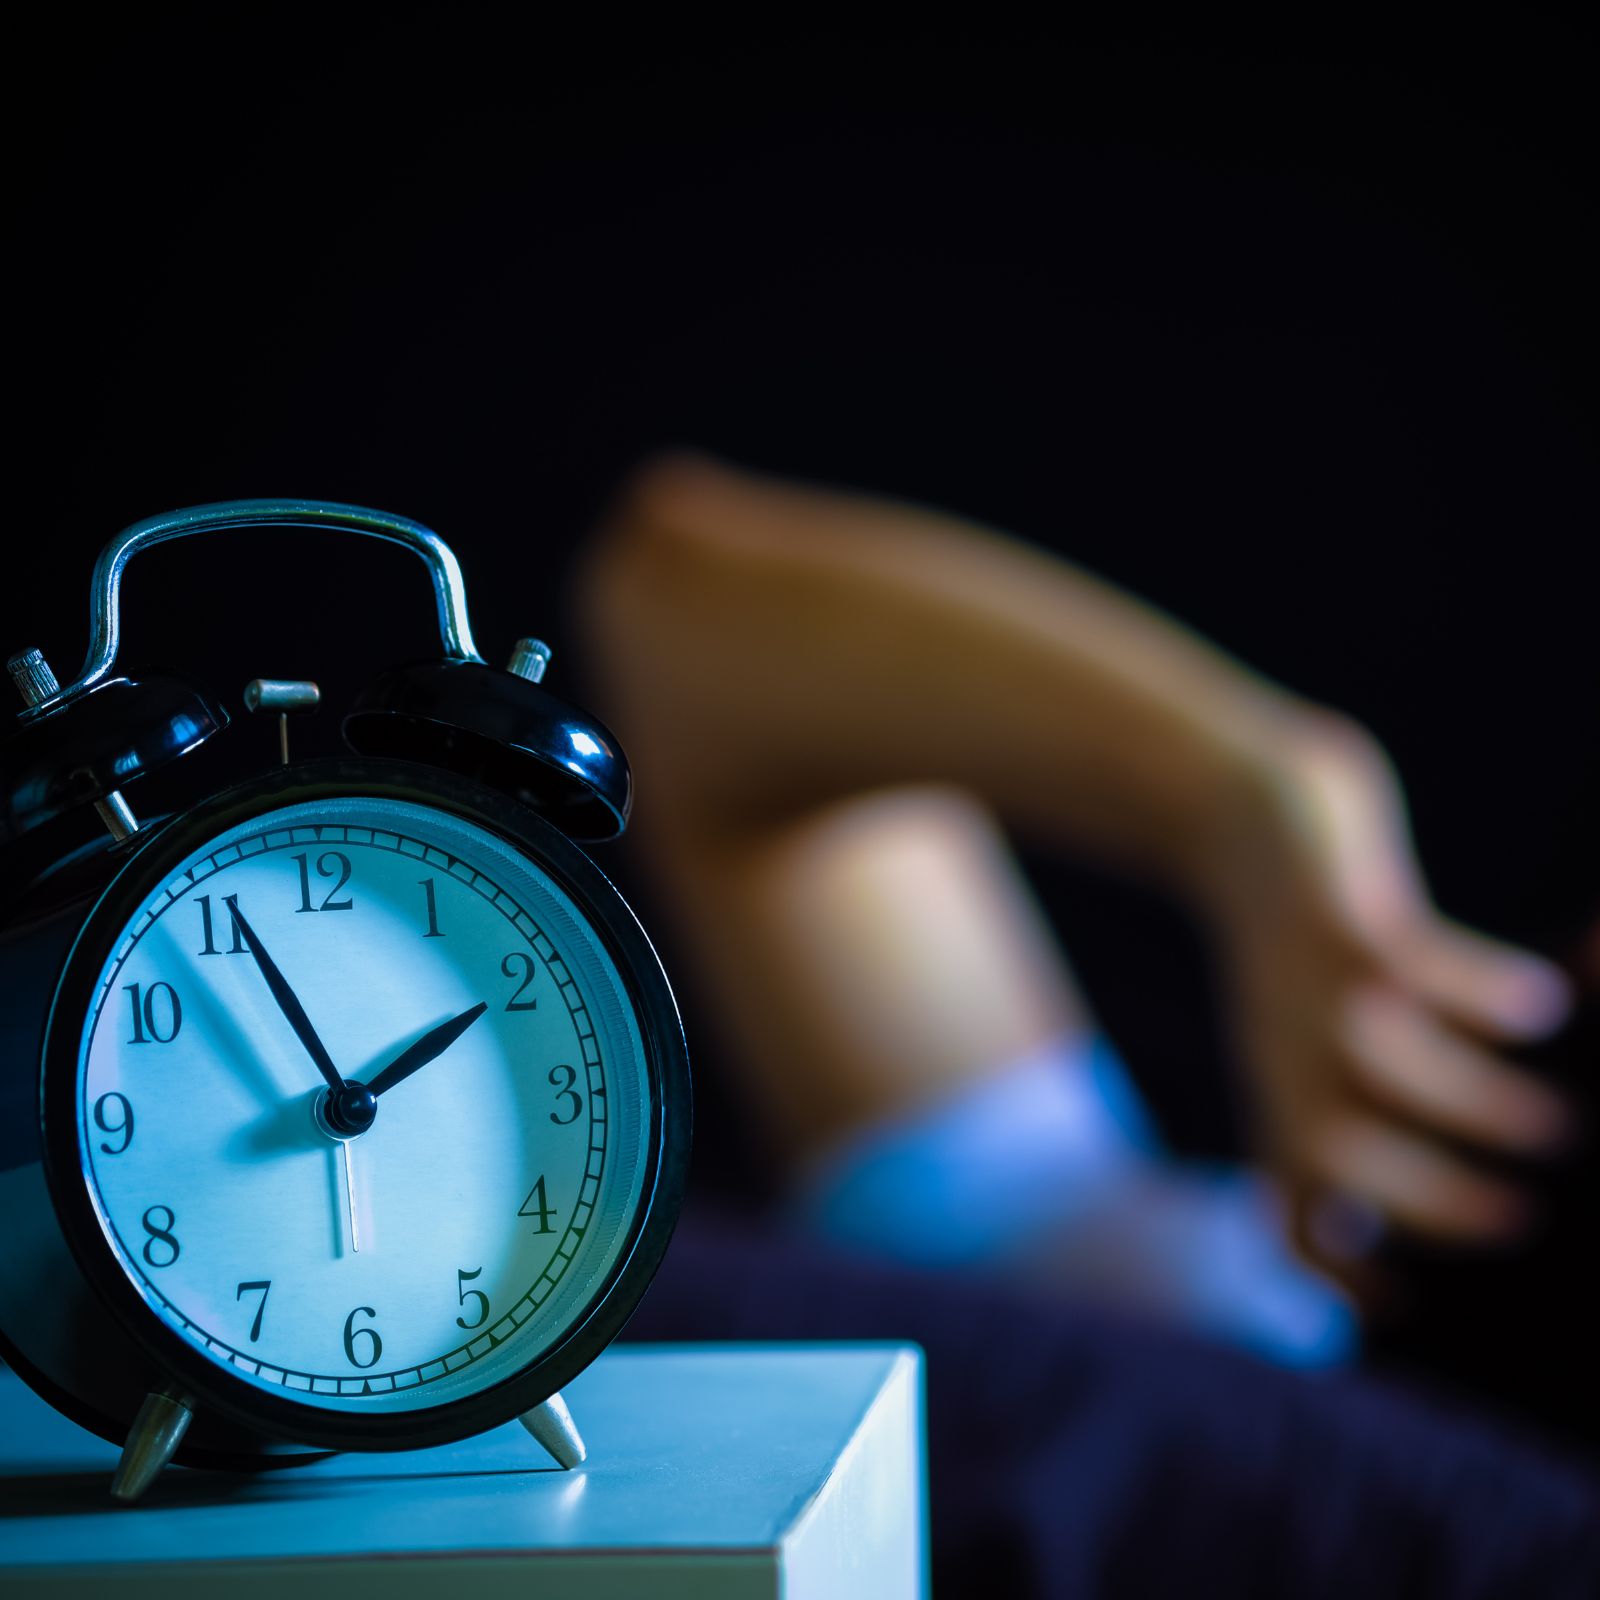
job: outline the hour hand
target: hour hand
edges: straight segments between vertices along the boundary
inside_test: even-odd
[[[238,906],[236,895],[228,895],[224,900],[245,943],[262,974],[275,1001],[331,1089],[337,1092],[345,1087],[344,1081],[311,1023],[303,1007]]]
[[[367,1087],[374,1096],[379,1096],[440,1055],[464,1033],[487,1009],[486,1002],[480,1002],[470,1009],[432,1029],[412,1044],[372,1079]]]

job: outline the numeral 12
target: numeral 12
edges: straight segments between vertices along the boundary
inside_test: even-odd
[[[309,861],[307,853],[296,854],[291,858],[298,864],[301,890],[301,903],[296,909],[298,913],[347,910],[353,908],[353,900],[349,897],[342,899],[335,898],[349,881],[353,870],[350,859],[341,852],[327,851],[317,859],[317,873],[324,878],[337,877],[337,881],[324,897],[319,906],[312,903]]]

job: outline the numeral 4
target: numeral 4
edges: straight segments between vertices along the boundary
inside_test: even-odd
[[[549,1220],[557,1214],[556,1209],[550,1205],[547,1197],[545,1176],[541,1175],[519,1209],[518,1216],[537,1217],[538,1225],[534,1231],[542,1235],[554,1232]]]

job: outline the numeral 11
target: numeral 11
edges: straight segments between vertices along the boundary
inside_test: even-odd
[[[211,897],[207,894],[196,898],[201,911],[204,945],[198,955],[211,955],[219,953],[214,941],[214,930]],[[238,925],[230,916],[229,921],[232,938],[231,948],[227,953],[245,953],[245,948]]]

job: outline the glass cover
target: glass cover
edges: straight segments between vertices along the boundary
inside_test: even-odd
[[[104,1232],[132,1283],[167,1326],[248,1382],[330,1410],[397,1412],[443,1404],[507,1378],[543,1354],[582,1311],[615,1266],[640,1203],[648,1155],[649,1075],[639,1024],[617,966],[578,905],[532,860],[477,826],[419,803],[343,797],[281,808],[215,836],[151,893],[107,960],[79,1053],[78,1114],[83,1170]],[[336,1079],[375,1087],[336,1098],[315,1058],[322,1052]]]

